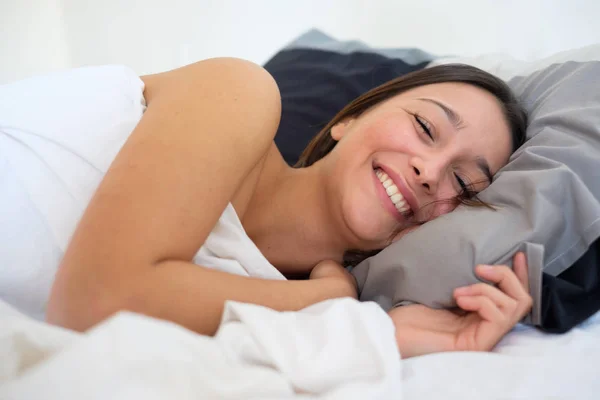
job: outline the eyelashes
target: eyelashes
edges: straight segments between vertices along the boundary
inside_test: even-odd
[[[459,175],[455,173],[455,177],[460,187],[462,192],[468,195],[469,195],[468,190],[467,184],[465,182]]]
[[[428,121],[423,118],[419,115],[419,114],[415,113],[413,115],[417,123],[421,128],[426,135],[432,140],[433,140],[432,130],[431,126]]]

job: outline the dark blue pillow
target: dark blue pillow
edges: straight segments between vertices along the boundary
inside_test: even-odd
[[[294,41],[278,53],[263,66],[271,73],[279,86],[282,98],[282,117],[275,141],[286,162],[291,165],[295,164],[304,149],[312,138],[347,104],[360,95],[373,88],[401,75],[425,68],[429,62],[433,60],[433,56],[417,49],[374,49],[356,41],[338,41],[316,30],[311,30]]]

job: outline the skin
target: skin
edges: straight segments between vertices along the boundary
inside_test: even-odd
[[[259,66],[237,59],[211,59],[161,74],[143,77],[148,108],[110,168],[84,214],[61,263],[51,293],[47,313],[49,322],[82,331],[123,309],[170,320],[203,334],[215,334],[226,299],[264,305],[277,310],[298,310],[322,300],[348,296],[356,298],[355,279],[338,263],[348,248],[372,249],[388,245],[390,235],[413,219],[427,220],[452,210],[449,206],[420,207],[434,200],[456,195],[455,172],[475,183],[483,178],[473,159],[484,158],[494,173],[507,161],[510,151],[510,137],[495,98],[478,89],[458,84],[429,85],[412,90],[380,104],[359,117],[344,121],[331,131],[338,144],[332,153],[309,168],[298,170],[287,166],[273,142],[281,114],[279,92],[271,76]],[[474,332],[485,332],[480,340],[468,340],[465,349],[487,350],[528,311],[531,303],[526,287],[526,265],[516,263],[514,272],[505,266],[494,269],[496,275],[480,275],[503,285],[479,287],[472,292],[458,293],[459,305],[470,313],[460,316],[449,326],[455,339]],[[232,203],[248,234],[271,263],[287,275],[309,275],[309,280],[272,281],[233,275],[190,263],[228,203]],[[431,310],[410,306],[390,311],[398,332],[407,332],[398,343],[401,354],[416,355],[424,352],[416,350],[451,351],[460,340],[447,342],[448,331],[439,332],[440,323],[445,326],[449,310]],[[384,163],[404,181],[420,208],[400,219],[386,208],[384,198],[378,194],[372,163]],[[464,121],[457,130],[438,106],[417,98],[431,98],[451,106]],[[416,111],[427,122],[435,139],[430,140],[414,117]],[[427,347],[420,342],[419,328],[431,333]],[[406,321],[422,321],[417,330]]]

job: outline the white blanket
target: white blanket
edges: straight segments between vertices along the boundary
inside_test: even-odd
[[[385,313],[375,304],[343,299],[319,303],[300,312],[276,312],[259,306],[228,302],[218,333],[214,338],[198,335],[171,323],[129,313],[121,313],[85,334],[70,332],[26,318],[4,305],[0,305],[0,400],[79,399],[341,399],[597,399],[600,387],[597,375],[600,364],[600,315],[570,333],[558,336],[538,333],[530,328],[519,327],[506,337],[493,353],[448,353],[401,360],[395,344],[393,326]]]
[[[395,348],[393,327],[386,315],[375,303],[358,303],[349,299],[318,304],[297,313],[279,313],[262,307],[228,302],[219,331],[214,338],[197,335],[174,324],[128,313],[118,315],[85,334],[72,333],[27,319],[4,307],[1,316],[0,358],[2,362],[0,393],[1,399],[171,399],[279,399],[296,398],[349,399],[359,394],[364,398],[387,398],[400,390],[400,361]]]

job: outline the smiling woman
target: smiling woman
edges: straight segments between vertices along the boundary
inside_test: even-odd
[[[207,60],[161,74],[141,77],[147,109],[108,168],[73,233],[57,272],[47,310],[48,321],[83,331],[122,309],[170,320],[201,333],[213,334],[218,326],[226,300],[259,304],[278,310],[297,310],[326,299],[357,296],[356,279],[340,265],[350,250],[375,251],[389,244],[391,234],[398,240],[412,224],[424,222],[451,211],[455,204],[445,200],[469,197],[488,184],[483,161],[494,174],[522,141],[526,119],[503,82],[475,68],[460,66],[434,67],[394,80],[359,97],[338,114],[307,148],[299,169],[288,166],[273,141],[281,113],[280,97],[274,79],[263,69],[246,61],[225,58]],[[405,311],[425,317],[418,329],[432,329],[427,348],[436,351],[452,350],[452,343],[468,343],[464,350],[487,350],[526,313],[531,303],[526,290],[526,266],[521,258],[512,269],[482,270],[480,276],[501,286],[476,287],[456,292],[457,302],[468,313],[451,327],[456,342],[438,335],[439,322],[447,320],[446,310],[429,314],[412,307]],[[247,240],[278,270],[277,275],[309,277],[301,280],[273,280],[237,275],[195,264],[196,258],[226,211],[235,214]],[[401,343],[404,354],[418,354],[422,335],[410,335],[410,327],[403,324],[403,313],[395,312],[397,330],[407,329]]]

